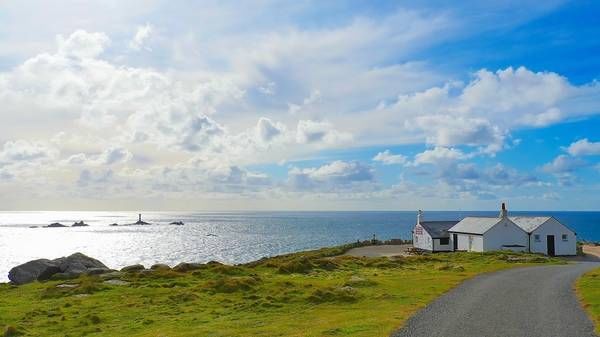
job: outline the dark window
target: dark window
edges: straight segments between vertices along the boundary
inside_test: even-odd
[[[440,241],[440,245],[448,245],[449,243],[449,238],[440,238],[439,241]]]

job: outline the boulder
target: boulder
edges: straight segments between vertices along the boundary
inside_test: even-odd
[[[110,269],[100,261],[87,256],[81,253],[76,253],[67,257],[63,257],[55,260],[59,265],[61,272],[66,273],[80,274],[89,273],[90,270],[101,269],[109,273]]]
[[[196,270],[203,268],[204,265],[199,263],[181,263],[172,268],[174,271],[181,272],[186,272]]]
[[[42,281],[50,279],[58,279],[58,280],[75,278],[82,274],[97,274],[106,273],[112,271],[101,262],[95,259],[89,257],[81,253],[76,253],[67,257],[63,257],[52,260],[44,259],[34,260],[18,266],[11,269],[9,273],[9,280],[14,284],[22,284],[32,282],[37,280]]]
[[[137,264],[135,265],[126,266],[119,271],[123,272],[136,272],[140,271],[145,270],[145,268],[144,266],[140,264]]]
[[[46,259],[37,259],[15,267],[10,270],[8,277],[11,282],[18,285],[28,283],[37,280],[47,280],[53,275],[62,271],[56,262]]]
[[[165,264],[155,264],[150,267],[151,270],[169,270],[171,269],[170,266],[169,266]]]
[[[120,226],[116,223],[113,223],[108,226]]]
[[[53,223],[47,226],[44,227],[48,228],[58,228],[67,227],[67,226],[57,222],[55,223]]]

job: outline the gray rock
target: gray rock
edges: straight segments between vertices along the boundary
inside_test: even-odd
[[[55,262],[47,259],[37,259],[15,267],[10,270],[8,277],[11,282],[18,285],[28,283],[37,280],[46,280],[55,274],[61,272],[59,265]]]
[[[174,271],[180,272],[184,272],[196,270],[203,268],[204,265],[199,263],[187,263],[183,262],[185,263],[180,263],[174,267],[173,268]]]
[[[175,222],[171,222],[170,225],[175,225],[182,226],[185,224],[181,221],[173,221]]]
[[[170,266],[169,266],[165,264],[155,264],[150,267],[151,270],[169,270],[171,269]]]
[[[14,284],[22,284],[32,282],[37,280],[42,281],[53,278],[58,280],[75,278],[82,274],[98,274],[112,271],[101,262],[95,259],[89,257],[81,253],[76,253],[66,257],[62,257],[54,260],[42,259],[30,261],[26,263],[13,268],[9,273],[9,280]]]
[[[140,271],[145,270],[145,268],[144,266],[140,264],[135,264],[137,265],[133,265],[127,266],[121,269],[121,272],[136,272]]]
[[[113,223],[108,226],[120,226],[116,223]]]

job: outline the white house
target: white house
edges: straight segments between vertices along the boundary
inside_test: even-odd
[[[418,212],[417,220],[413,232],[413,246],[425,250],[434,252],[449,251],[453,251],[452,245],[448,231],[452,227],[459,221],[423,221],[423,215],[422,210]]]
[[[546,254],[551,256],[558,255],[576,255],[577,251],[576,247],[577,237],[575,232],[552,217],[531,217],[517,216],[508,218],[528,233],[528,251],[538,253]]]
[[[552,217],[528,217],[524,216],[510,217],[503,202],[499,217],[467,217],[459,221],[422,221],[423,213],[419,211],[413,233],[413,243],[414,247],[430,251],[467,251],[480,252],[500,250],[525,251],[547,254],[552,256],[557,255],[576,255],[576,233]]]

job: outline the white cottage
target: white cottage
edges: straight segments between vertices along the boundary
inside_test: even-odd
[[[503,202],[499,217],[467,217],[459,221],[423,221],[422,211],[419,211],[413,233],[413,247],[431,251],[467,251],[480,252],[500,250],[525,251],[550,255],[576,255],[576,246],[577,238],[576,233],[552,217],[530,217],[524,216],[510,217]]]
[[[459,222],[457,221],[423,221],[423,212],[419,210],[417,217],[417,222],[413,230],[413,247],[434,252],[453,251],[452,244],[448,231],[453,226]]]

